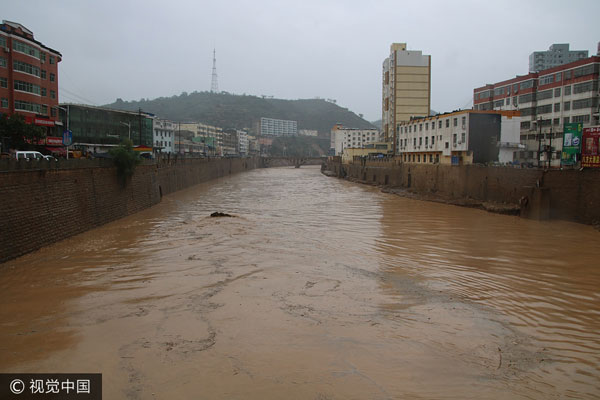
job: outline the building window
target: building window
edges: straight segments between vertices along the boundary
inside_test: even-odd
[[[457,142],[457,134],[453,134],[453,146],[456,146]]]
[[[554,92],[554,97],[560,97],[561,95],[561,88],[556,88]]]
[[[55,74],[51,73],[50,74],[50,81],[53,82],[55,81]]]
[[[24,43],[18,41],[13,39],[13,50],[29,55],[38,59],[40,59],[40,51],[36,48]]]
[[[41,89],[41,96],[45,96],[43,97],[47,96],[47,89],[43,87]]]
[[[7,78],[4,77],[0,77],[0,87],[3,88],[8,88],[8,83]]]
[[[56,117],[57,113],[56,109],[53,106],[51,109],[51,115],[52,117]]]
[[[555,125],[559,125],[560,123],[560,118],[556,118],[553,120],[553,124]]]
[[[50,90],[50,97],[53,99],[57,98],[56,97],[56,92],[54,90]]]
[[[588,114],[586,115],[573,116],[572,121],[574,123],[580,122],[583,123],[589,123],[590,121],[590,115]]]
[[[420,155],[417,155],[417,162],[420,162],[421,158]]]
[[[454,118],[453,121],[453,126],[456,127],[458,126],[458,118]],[[503,100],[502,101],[503,103]]]
[[[7,66],[7,59],[3,57],[0,57],[0,67],[6,68]]]
[[[40,95],[41,91],[41,90],[40,86],[30,83],[18,80],[14,80],[14,89],[20,91],[22,91],[34,94]]]
[[[565,86],[564,89],[564,94],[565,96],[570,95],[571,95],[571,86],[569,85],[570,86]]]
[[[466,134],[467,133],[463,132],[461,134],[461,143],[466,143]]]
[[[423,127],[422,124],[419,124],[419,131],[421,132]]]
[[[560,103],[555,103],[554,106],[554,112],[559,112],[560,110]]]
[[[427,131],[429,128],[429,124],[427,121],[425,124],[425,130]]]
[[[448,149],[449,147],[449,142],[445,142],[445,148]]]
[[[513,98],[513,105],[516,106],[518,105],[518,98],[519,97],[515,96]]]
[[[41,77],[42,79],[46,79],[46,72],[45,70],[41,70]]]
[[[464,129],[466,126],[466,118],[464,115],[461,120],[462,128]],[[508,102],[511,100],[507,99],[507,103]]]
[[[8,99],[6,98],[1,98],[1,107],[4,108],[8,108]]]
[[[566,124],[568,124],[570,121],[570,117],[564,117],[563,119],[563,123]]]
[[[428,142],[429,138],[427,137],[425,137],[425,145],[427,146],[430,144]]]
[[[523,121],[520,126],[521,128],[521,130],[529,130],[531,125],[531,122],[529,121]]]
[[[441,130],[442,126],[442,122],[443,121],[439,120],[438,128],[440,128]]]
[[[448,119],[446,119],[446,127],[447,129],[450,125],[450,120]]]
[[[419,147],[422,146],[422,139],[424,138],[420,137],[419,138]]]
[[[30,64],[15,60],[14,62],[13,60],[13,70],[33,75],[37,77],[40,77],[40,69]],[[45,74],[44,77],[45,79]]]
[[[571,102],[564,102],[564,106],[563,109],[564,111],[568,111],[570,110]]]
[[[574,110],[579,109],[592,107],[593,103],[592,98],[588,98],[586,99],[574,100],[572,103],[572,109]]]
[[[15,110],[18,110],[32,112],[40,114],[41,112],[41,105],[39,104],[23,101],[19,100],[15,100]]]
[[[49,60],[50,64],[55,64],[55,57],[53,56],[49,56]]]
[[[431,145],[433,146],[435,143],[435,136],[431,136]]]

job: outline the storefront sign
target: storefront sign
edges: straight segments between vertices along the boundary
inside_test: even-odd
[[[581,166],[583,167],[600,168],[600,126],[596,126],[583,129],[582,146],[582,155]]]
[[[40,126],[55,126],[55,122],[52,120],[37,118],[34,119],[34,124]]]
[[[62,146],[63,144],[62,138],[60,137],[50,137],[50,136],[46,138],[46,144],[50,146]]]
[[[568,123],[564,124],[563,145],[562,155],[561,160],[561,165],[575,165],[578,160],[578,156],[581,152],[582,128],[582,123]]]

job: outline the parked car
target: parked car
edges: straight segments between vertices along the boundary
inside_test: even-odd
[[[53,161],[57,160],[53,157],[48,155],[43,155],[42,153],[35,151],[17,151],[13,154],[15,154],[15,159],[20,160],[24,159],[28,161],[31,160],[42,160]]]

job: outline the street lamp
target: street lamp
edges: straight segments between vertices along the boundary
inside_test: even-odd
[[[130,141],[131,139],[131,123],[127,122],[128,123],[124,122],[120,122],[120,124],[121,124],[128,127],[128,137]]]

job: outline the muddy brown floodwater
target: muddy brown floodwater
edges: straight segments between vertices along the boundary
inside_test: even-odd
[[[372,188],[322,176],[316,167],[260,169],[201,185],[163,198],[161,205],[0,265],[0,372],[102,372],[105,399],[379,399],[402,398],[442,399],[592,399],[600,396],[600,233],[587,226],[563,222],[536,222],[477,210],[401,198]],[[215,210],[235,215],[231,218],[210,218]]]

